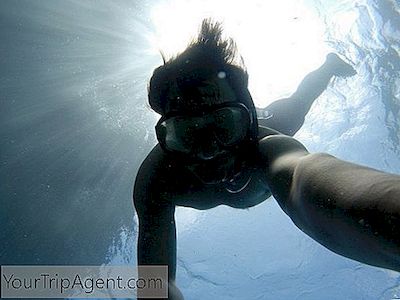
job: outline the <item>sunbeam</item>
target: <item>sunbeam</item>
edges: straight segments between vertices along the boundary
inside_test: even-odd
[[[314,104],[296,138],[312,152],[326,152],[343,159],[398,174],[400,169],[400,122],[399,5],[397,0],[251,0],[243,1],[221,0],[40,0],[1,0],[0,5],[0,226],[0,265],[73,265],[136,264],[137,220],[132,200],[133,183],[140,165],[157,142],[154,127],[159,117],[148,105],[147,86],[154,69],[163,63],[160,52],[171,57],[182,51],[196,35],[202,20],[210,17],[222,22],[225,35],[234,39],[249,73],[249,88],[257,106],[262,107],[277,99],[291,94],[305,75],[323,62],[327,53],[333,51],[352,60],[358,74],[348,79],[340,79],[328,88]],[[321,299],[391,299],[400,296],[399,275],[342,258],[317,245],[294,226],[273,200],[249,209],[232,209],[222,205],[212,210],[200,211],[184,208],[176,209],[176,222],[179,236],[177,281],[188,299]]]

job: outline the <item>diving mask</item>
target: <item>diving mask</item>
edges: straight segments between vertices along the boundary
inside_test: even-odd
[[[183,153],[191,155],[195,155],[201,147],[202,143],[205,143],[211,139],[223,148],[228,148],[236,145],[243,141],[248,135],[252,123],[251,116],[246,106],[240,103],[235,102],[233,103],[225,103],[214,108],[214,110],[195,115],[188,114],[182,115],[168,115],[160,119],[155,128],[158,140],[163,149],[167,151]]]

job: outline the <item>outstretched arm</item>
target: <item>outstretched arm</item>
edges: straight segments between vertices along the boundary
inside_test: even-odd
[[[161,193],[162,187],[157,184],[161,181],[157,178],[157,161],[160,163],[156,156],[156,151],[153,151],[143,163],[136,178],[134,189],[134,204],[139,220],[138,255],[138,265],[168,265],[169,293],[169,299],[179,300],[184,298],[175,284],[176,266],[176,230],[174,214],[175,210],[175,205],[166,201],[162,198]]]
[[[309,154],[305,148],[293,138],[282,136],[272,136],[261,140],[260,149],[267,163],[267,175],[271,190],[279,204],[285,212],[301,230],[326,247],[339,254],[367,264],[400,271],[400,176],[389,174],[340,160],[327,154]]]
[[[294,94],[288,98],[275,101],[265,108],[261,109],[257,109],[258,121],[259,125],[272,128],[287,135],[293,136],[302,126],[305,118],[315,100],[325,91],[332,77],[336,76],[343,77],[351,76],[356,74],[355,70],[334,53],[327,54],[326,60],[322,66],[305,76]]]

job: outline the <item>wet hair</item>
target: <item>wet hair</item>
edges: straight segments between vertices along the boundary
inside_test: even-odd
[[[254,126],[251,130],[251,139],[257,139],[258,127],[255,107],[248,89],[248,75],[242,59],[238,54],[235,42],[230,38],[224,39],[222,36],[223,29],[221,23],[208,19],[203,20],[199,34],[182,53],[168,60],[167,61],[163,55],[164,65],[156,68],[151,78],[148,89],[149,103],[152,109],[163,116],[168,111],[171,106],[180,101],[192,101],[192,99],[185,99],[185,91],[199,84],[205,78],[212,76],[218,77],[227,81],[234,91],[237,101],[242,103],[249,109]]]

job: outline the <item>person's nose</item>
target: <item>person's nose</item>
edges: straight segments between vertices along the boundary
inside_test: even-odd
[[[202,159],[203,160],[209,160],[215,157],[219,154],[220,154],[221,150],[216,140],[215,139],[211,139],[213,140],[205,141],[202,143],[201,143],[199,151],[197,153],[198,158]]]

